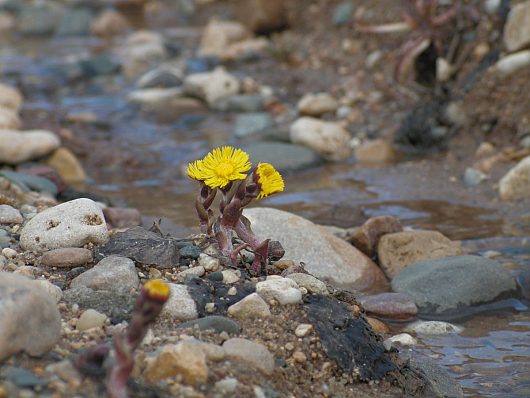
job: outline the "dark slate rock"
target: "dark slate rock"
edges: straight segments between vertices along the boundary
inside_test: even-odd
[[[193,259],[195,260],[199,258],[199,257],[202,252],[200,248],[192,244],[188,244],[180,248],[179,252],[181,257]]]
[[[412,297],[418,308],[420,314],[451,315],[468,307],[493,301],[499,298],[507,297],[515,293],[516,285],[514,280],[509,271],[505,269],[496,261],[479,256],[465,255],[467,256],[454,256],[436,260],[419,262],[400,271],[391,282],[393,291],[407,294]]]
[[[115,290],[111,291],[103,290],[94,290],[83,286],[76,288],[66,290],[63,295],[64,301],[70,305],[77,303],[81,309],[87,309],[91,308],[105,314],[111,318],[119,320],[129,320],[136,300],[135,294],[133,295],[127,290]]]
[[[223,273],[219,271],[217,272],[213,272],[209,274],[208,275],[208,279],[211,281],[218,282],[222,282],[223,280]]]
[[[213,330],[217,333],[226,332],[230,334],[238,335],[240,332],[240,327],[238,323],[224,316],[219,316],[214,315],[185,322],[178,325],[179,328],[189,328],[198,325],[200,330]]]
[[[51,181],[46,178],[41,177],[23,173],[13,172],[14,171],[0,170],[0,175],[6,178],[17,185],[21,187],[22,189],[27,191],[32,190],[40,192],[47,192],[53,195],[57,195],[58,190],[56,185]]]
[[[120,233],[114,234],[106,244],[97,248],[96,257],[99,260],[107,256],[115,254],[130,258],[138,263],[145,264],[155,265],[161,268],[170,268],[179,265],[179,252],[176,243],[173,239],[164,237],[154,232],[145,229],[141,227],[134,227]]]
[[[273,164],[275,168],[282,172],[299,170],[308,168],[316,165],[320,163],[321,159],[318,154],[305,147],[293,144],[287,143],[268,141],[262,141],[248,144],[243,146],[243,148],[254,162],[265,162]]]
[[[375,333],[364,319],[354,317],[350,309],[344,304],[330,297],[319,295],[312,295],[305,298],[305,305],[310,323],[314,326],[319,336],[324,350],[330,359],[334,360],[343,371],[350,372],[357,367],[361,380],[379,380],[390,371],[397,369],[395,365],[387,354],[379,336]]]

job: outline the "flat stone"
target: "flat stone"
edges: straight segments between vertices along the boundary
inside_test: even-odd
[[[304,95],[299,101],[297,105],[298,110],[300,114],[309,116],[313,116],[318,117],[326,113],[334,113],[337,109],[339,104],[337,100],[332,96],[328,93],[324,93],[308,94]]]
[[[263,299],[260,295],[256,293],[252,293],[244,298],[238,302],[230,306],[227,311],[228,315],[238,319],[258,318],[262,318],[270,316],[271,314],[269,306]]]
[[[185,285],[169,283],[171,291],[169,299],[163,307],[162,314],[178,320],[185,320],[196,319],[198,315],[197,305],[189,293]]]
[[[184,81],[184,89],[187,94],[191,96],[196,97],[204,101],[211,106],[217,101],[224,97],[230,96],[238,93],[240,88],[239,80],[227,72],[221,67],[217,67],[214,71],[192,74],[187,76]]]
[[[503,39],[506,49],[510,52],[516,51],[524,48],[530,45],[530,1],[525,1],[514,5],[511,8],[504,26]]]
[[[527,156],[505,174],[501,179],[499,183],[499,189],[500,195],[503,200],[516,200],[530,197],[530,156]]]
[[[0,171],[0,175],[6,178],[12,182],[17,185],[24,191],[29,191],[44,192],[49,193],[54,196],[57,195],[58,191],[57,185],[49,179],[35,175],[28,174],[19,172],[14,172],[6,170]]]
[[[251,222],[252,228],[256,235],[261,239],[271,238],[280,242],[285,250],[284,258],[290,258],[305,263],[304,268],[318,279],[338,288],[366,291],[385,288],[387,283],[382,271],[372,261],[350,244],[326,232],[310,221],[288,212],[270,208],[253,208],[244,210],[244,214]]]
[[[497,61],[495,68],[499,71],[501,75],[505,76],[509,76],[522,69],[530,65],[530,50],[524,50],[512,54],[506,55]]]
[[[47,209],[33,217],[22,229],[20,239],[20,246],[26,250],[40,252],[52,249],[70,247],[81,247],[88,243],[103,244],[108,240],[108,233],[104,217],[101,209],[93,200],[82,198],[60,204]]]
[[[107,316],[93,309],[88,309],[82,313],[78,320],[77,319],[76,329],[80,331],[84,331],[92,328],[99,327],[103,326],[107,318]]]
[[[234,133],[236,137],[240,138],[252,135],[267,129],[273,125],[273,119],[269,113],[261,112],[255,112],[251,113],[245,113],[238,115],[235,119],[235,124]]]
[[[69,289],[64,291],[63,298],[65,302],[71,306],[76,304],[82,309],[93,309],[119,321],[129,319],[136,299],[135,295],[131,294],[130,290],[119,289],[107,290],[94,290],[81,285],[80,287]]]
[[[52,152],[60,146],[60,140],[58,136],[52,132],[44,130],[34,130],[20,131],[8,130],[2,129],[0,132],[0,163],[4,163],[14,165],[45,156]]]
[[[0,317],[2,321],[0,325],[0,363],[17,352],[24,351],[33,356],[40,356],[52,348],[60,340],[61,318],[54,298],[35,282],[23,276],[1,272],[0,277]]]
[[[290,138],[293,143],[303,145],[313,150],[319,154],[324,158],[331,161],[341,161],[345,160],[351,156],[352,152],[350,145],[351,134],[338,123],[324,121],[310,117],[301,117],[292,124],[290,130]]]
[[[254,162],[263,162],[273,164],[275,168],[281,172],[295,171],[305,169],[316,165],[321,162],[320,156],[314,151],[304,146],[287,143],[267,141],[262,141],[243,145],[243,148]]]
[[[436,314],[440,315],[451,314],[470,306],[490,302],[503,295],[513,293],[516,287],[515,282],[509,271],[505,269],[496,261],[479,256],[457,256],[434,260],[419,262],[400,271],[392,281],[392,289],[397,292],[405,293],[412,297],[420,313]]]
[[[5,205],[0,205],[0,224],[21,224],[24,220],[19,210],[8,205],[3,204]]]
[[[88,263],[92,262],[92,253],[90,250],[83,248],[59,248],[61,249],[56,249],[45,252],[41,258],[40,264],[47,267],[70,268],[86,265]]]
[[[328,295],[329,292],[324,282],[321,281],[313,276],[309,274],[299,273],[293,273],[288,275],[286,277],[295,281],[299,287],[305,288],[309,293],[318,294]]]
[[[60,147],[53,152],[46,160],[46,164],[54,168],[66,183],[70,184],[83,183],[86,179],[86,174],[81,164],[75,155],[68,149],[64,147]]]
[[[379,293],[381,294],[362,296],[358,298],[359,302],[365,310],[369,313],[375,314],[381,317],[392,319],[407,320],[416,317],[418,309],[411,297],[405,294],[399,293]]]
[[[286,278],[269,276],[265,281],[258,282],[256,285],[256,293],[266,301],[276,300],[282,305],[299,303],[302,299],[302,294],[297,284],[294,280]]]
[[[236,361],[245,363],[260,370],[267,375],[271,375],[274,370],[274,358],[273,356],[264,345],[242,338],[232,338],[224,342],[223,347],[225,350],[227,358]]]
[[[228,318],[223,316],[212,315],[182,323],[177,327],[182,328],[194,327],[196,324],[200,330],[212,330],[218,333],[225,332],[229,334],[236,334],[236,335],[240,333],[240,327],[238,323]]]
[[[403,231],[403,228],[397,218],[390,216],[377,216],[369,219],[360,227],[353,232],[350,240],[354,246],[369,257],[373,257],[380,239],[384,235],[390,233],[394,233]]]
[[[423,321],[419,320],[410,324],[405,328],[405,332],[410,332],[418,334],[427,335],[444,335],[449,334],[458,333],[462,332],[463,328],[444,321]]]
[[[407,231],[383,235],[380,239],[377,248],[377,252],[380,266],[389,278],[392,278],[402,269],[422,260],[432,260],[462,254],[461,243],[452,241],[437,231]]]
[[[110,256],[103,259],[92,268],[73,279],[70,286],[73,288],[84,286],[96,290],[111,290],[116,288],[129,289],[137,289],[139,285],[139,279],[134,262],[128,258],[119,256]]]

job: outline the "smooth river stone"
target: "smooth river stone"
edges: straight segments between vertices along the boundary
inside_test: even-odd
[[[411,297],[405,294],[399,293],[381,293],[381,294],[365,296],[359,298],[359,301],[362,306],[367,312],[386,318],[404,320],[410,319],[415,317],[418,311],[418,309]]]

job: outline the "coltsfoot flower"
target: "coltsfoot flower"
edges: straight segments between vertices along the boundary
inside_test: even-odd
[[[257,183],[260,191],[257,197],[258,199],[267,197],[269,195],[281,192],[284,190],[284,182],[282,177],[278,171],[269,163],[259,163],[255,171]]]
[[[159,279],[153,279],[155,280],[150,280],[144,284],[143,289],[147,297],[151,300],[162,302],[166,302],[169,297],[170,293],[170,289],[168,284]]]
[[[228,146],[220,148],[216,148],[206,155],[204,159],[193,162],[188,165],[187,172],[190,177],[197,180],[202,181],[211,188],[223,188],[232,181],[237,180],[242,180],[247,177],[246,173],[251,167],[248,154],[240,149],[238,149]]]

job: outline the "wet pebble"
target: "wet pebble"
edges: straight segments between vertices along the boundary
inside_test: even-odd
[[[350,240],[354,246],[371,258],[375,254],[380,238],[384,235],[404,231],[398,219],[392,216],[378,216],[376,217],[372,217],[365,222],[361,227],[355,229],[351,236]]]
[[[355,157],[358,162],[371,164],[380,163],[387,163],[396,160],[397,155],[395,150],[391,143],[385,140],[381,139],[376,139],[370,140],[364,142],[358,147],[354,150]]]
[[[119,256],[110,256],[103,259],[92,268],[78,276],[70,283],[72,288],[83,286],[96,290],[112,290],[117,288],[124,289],[134,289],[138,288],[139,280],[137,272],[133,261],[128,258]]]
[[[225,97],[217,101],[213,106],[214,109],[224,112],[258,112],[264,109],[265,104],[266,100],[265,97],[259,94],[240,94],[226,97]]]
[[[266,301],[276,300],[282,305],[299,303],[302,299],[302,294],[296,282],[291,279],[274,276],[270,276],[264,281],[256,283],[256,293],[258,294]]]
[[[136,84],[138,88],[168,88],[180,86],[183,80],[184,74],[181,68],[170,63],[166,63],[156,67],[156,68],[149,71],[139,78]]]
[[[462,332],[463,328],[452,324],[447,322],[439,321],[417,321],[413,323],[408,325],[405,329],[406,332],[427,335],[442,335]]]
[[[273,356],[264,345],[242,338],[232,338],[224,342],[223,347],[225,350],[227,358],[236,361],[245,363],[262,371],[267,375],[271,375],[274,370],[274,358]]]
[[[184,90],[189,95],[201,99],[211,106],[217,101],[224,97],[230,96],[238,93],[240,88],[240,84],[238,79],[229,73],[222,67],[217,67],[214,71],[192,74],[187,76],[184,81]]]
[[[40,264],[47,267],[72,268],[85,265],[93,260],[92,252],[90,250],[83,248],[61,248],[48,251],[42,255]]]
[[[473,187],[478,185],[488,178],[486,174],[485,174],[479,170],[469,167],[468,166],[465,170],[463,178],[464,184],[469,187]]]
[[[128,77],[135,77],[143,73],[164,61],[168,56],[165,45],[164,39],[162,35],[156,32],[145,30],[141,30],[130,34],[127,38],[126,43],[124,47],[120,49],[122,53],[124,74]]]
[[[369,313],[375,314],[382,317],[392,319],[405,320],[413,318],[416,316],[418,310],[414,302],[410,296],[400,293],[383,293],[379,294],[359,297],[359,302],[365,310]]]
[[[200,330],[212,330],[217,333],[240,334],[240,327],[238,323],[228,318],[223,316],[212,315],[201,318],[193,320],[180,324],[179,327],[180,328],[194,327],[196,324]]]
[[[104,325],[107,318],[107,316],[93,309],[88,309],[82,313],[78,320],[77,319],[76,329],[80,331],[84,331],[91,328],[100,327]]]
[[[385,349],[386,347],[387,351],[392,347],[396,345],[396,344],[399,345],[407,347],[408,346],[413,346],[417,345],[417,340],[414,338],[409,334],[405,333],[401,333],[388,338],[384,341]]]
[[[281,172],[291,171],[305,169],[321,162],[320,156],[314,151],[304,146],[287,143],[271,141],[262,141],[244,145],[244,149],[255,162],[264,162],[273,164],[275,168]]]
[[[269,306],[266,302],[260,295],[256,293],[252,293],[244,298],[238,302],[230,306],[227,311],[228,315],[238,319],[257,318],[262,318],[270,316],[271,314]]]
[[[250,113],[246,113],[236,116],[235,121],[234,133],[236,137],[240,138],[248,136],[265,130],[269,128],[273,125],[273,120],[270,114],[263,112],[254,112]]]
[[[17,164],[47,155],[56,149],[60,146],[60,140],[58,136],[52,132],[45,130],[31,130],[25,131],[1,130],[2,138],[0,142],[0,163],[13,164]]]

